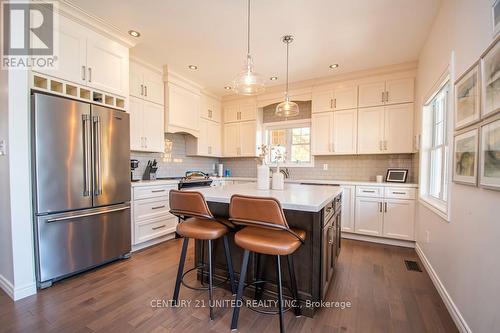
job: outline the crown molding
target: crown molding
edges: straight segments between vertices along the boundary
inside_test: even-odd
[[[60,14],[92,30],[105,35],[109,38],[113,39],[129,48],[133,47],[137,44],[137,40],[133,39],[117,27],[93,14],[87,12],[80,7],[69,0],[58,0],[59,6],[59,14]]]

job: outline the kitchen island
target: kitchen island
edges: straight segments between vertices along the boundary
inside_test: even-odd
[[[327,291],[333,280],[336,260],[340,250],[341,206],[342,189],[337,186],[316,186],[296,184],[286,184],[284,190],[257,190],[255,182],[246,184],[232,184],[216,187],[195,189],[203,194],[214,216],[225,218],[229,218],[229,204],[231,196],[235,194],[266,197],[273,197],[279,200],[283,208],[289,226],[304,230],[306,234],[305,242],[293,255],[298,286],[298,291],[304,315],[313,317],[315,309],[314,305],[324,300]],[[275,298],[276,291],[274,262],[274,258],[261,255],[260,263],[262,279],[270,281],[264,285],[264,296]],[[222,240],[217,240],[213,244],[214,282],[226,280],[227,272]],[[229,240],[234,269],[237,279],[240,271],[243,251],[234,242],[231,234]],[[208,263],[206,245],[201,241],[197,241],[195,247],[195,261],[197,265]],[[256,270],[257,256],[253,255],[250,260],[247,273],[247,283],[253,282],[256,277]],[[283,264],[284,288],[284,295],[290,297],[287,266]],[[253,296],[254,289],[252,284],[245,289],[246,296]],[[198,271],[198,279],[207,278],[207,272]],[[226,282],[225,288],[230,289]]]

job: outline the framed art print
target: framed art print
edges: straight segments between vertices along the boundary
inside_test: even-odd
[[[481,77],[482,83],[481,87],[482,95],[482,116],[484,117],[493,115],[500,110],[500,44],[497,40],[492,48],[488,50],[481,60],[481,70],[482,74]]]
[[[475,64],[456,81],[455,86],[455,129],[457,129],[473,123],[480,119],[480,101],[479,78],[479,69],[477,64]]]
[[[454,165],[453,178],[454,182],[477,186],[478,142],[479,130],[476,128],[458,135],[454,139]]]
[[[480,168],[480,184],[481,186],[493,189],[500,190],[500,119],[481,126],[481,138],[480,161],[481,161]]]

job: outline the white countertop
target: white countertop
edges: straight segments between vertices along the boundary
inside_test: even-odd
[[[284,182],[292,184],[301,184],[299,183],[309,184],[341,185],[371,186],[398,187],[404,187],[417,188],[419,184],[409,183],[388,183],[386,182],[378,183],[374,181],[362,181],[330,180],[321,179],[313,180],[288,179]],[[149,180],[145,181],[143,180],[131,183],[132,187],[146,186],[161,185],[175,185],[179,183],[179,179],[171,179],[169,180]],[[222,180],[233,181],[244,181],[255,182],[257,178],[247,177],[211,177],[212,179],[220,181]]]
[[[229,184],[217,187],[198,188],[195,190],[202,193],[207,201],[212,202],[225,203],[229,203],[232,195],[237,194],[252,196],[271,197],[275,198],[280,201],[281,205],[285,209],[313,212],[318,212],[342,192],[341,188],[333,186],[312,186],[286,183],[284,190],[258,190],[255,183],[248,183],[246,184]]]

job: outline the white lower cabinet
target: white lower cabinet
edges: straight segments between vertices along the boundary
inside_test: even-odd
[[[166,236],[171,235],[173,236],[179,220],[169,212],[169,190],[177,188],[177,185],[152,185],[150,186],[133,187],[132,206],[132,245],[137,248],[146,242],[153,244],[156,239],[162,239]]]
[[[354,227],[355,205],[355,186],[340,186],[343,190],[342,199],[341,224],[341,230],[348,232],[354,232]]]
[[[374,236],[378,236],[382,235],[383,227],[382,200],[378,198],[364,197],[356,197],[355,222],[355,232],[357,233],[370,235]]]
[[[383,235],[385,237],[409,240],[414,240],[414,223],[413,218],[415,211],[415,204],[414,200],[385,199],[384,206],[384,212]]]
[[[354,228],[349,230],[349,224],[346,222],[346,228],[342,228],[343,231],[366,235],[395,239],[411,241],[415,240],[414,229],[415,199],[415,188],[388,187],[372,186],[356,186],[354,221]],[[344,205],[343,210],[348,209],[349,205]]]

